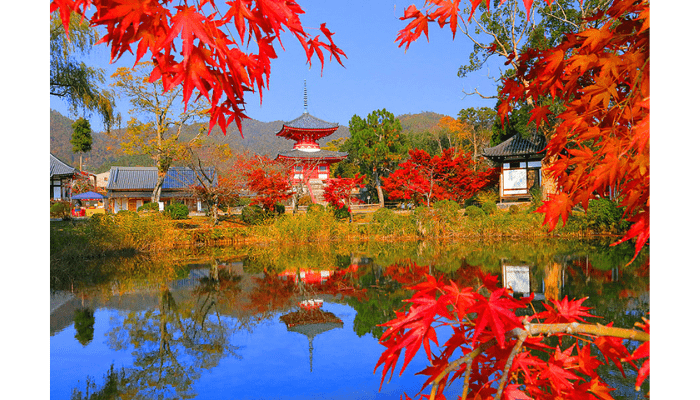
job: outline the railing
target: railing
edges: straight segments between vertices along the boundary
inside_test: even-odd
[[[313,192],[313,190],[310,183],[310,180],[306,180],[305,183],[312,201],[315,205],[317,202],[317,201]]]

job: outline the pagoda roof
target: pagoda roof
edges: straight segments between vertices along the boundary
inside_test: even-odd
[[[285,122],[280,130],[276,135],[287,138],[292,138],[295,136],[294,131],[316,131],[323,134],[321,137],[329,135],[339,127],[339,124],[325,121],[313,116],[305,111],[301,116],[289,122]]]
[[[339,161],[347,157],[348,153],[344,152],[340,152],[327,150],[322,149],[317,151],[304,151],[297,149],[286,151],[278,153],[277,158],[311,159],[315,160],[318,159],[336,159]]]
[[[538,135],[528,138],[524,138],[519,134],[516,135],[496,146],[483,149],[482,155],[491,159],[499,159],[520,157],[525,158],[544,158],[544,150],[547,144],[547,141],[544,136]]]

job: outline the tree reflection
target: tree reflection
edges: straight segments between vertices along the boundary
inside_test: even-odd
[[[93,310],[85,307],[75,310],[74,315],[74,325],[76,332],[75,337],[84,347],[92,341],[94,333],[94,327],[95,319]]]
[[[154,309],[138,312],[133,311],[128,314],[121,325],[109,332],[109,343],[114,350],[133,348],[134,364],[127,370],[122,391],[125,398],[137,397],[142,398],[175,399],[193,398],[197,395],[192,388],[194,382],[201,376],[201,372],[215,367],[221,359],[231,356],[237,357],[235,346],[231,345],[230,340],[235,329],[230,319],[221,318],[219,303],[223,300],[229,300],[239,291],[235,284],[241,278],[219,271],[218,266],[213,265],[207,278],[202,278],[190,297],[177,301],[167,284],[161,285],[158,306]]]

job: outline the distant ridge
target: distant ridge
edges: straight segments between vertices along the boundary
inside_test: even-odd
[[[252,119],[243,120],[244,138],[235,126],[228,129],[227,134],[223,135],[218,127],[212,130],[207,139],[215,143],[228,143],[233,150],[247,150],[258,154],[275,157],[278,152],[290,150],[293,145],[293,141],[275,136],[281,128],[284,121],[263,122]],[[122,153],[119,144],[103,132],[94,132],[92,150],[84,155],[83,162],[89,172],[99,173],[107,171],[112,165],[127,166],[152,166],[152,162],[147,156],[128,156]],[[77,167],[79,162],[79,154],[73,153],[70,142],[73,120],[54,110],[50,110],[50,143],[51,153],[73,166]],[[340,125],[335,133],[318,141],[322,147],[329,141],[350,136],[347,126]],[[195,136],[199,129],[198,125],[191,125],[185,128],[183,135],[184,141]],[[121,128],[114,131],[119,132]]]
[[[293,142],[275,135],[281,129],[283,121],[262,122],[254,119],[247,119],[242,122],[244,134],[243,138],[235,125],[228,128],[227,134],[223,135],[217,126],[207,138],[216,144],[228,143],[232,150],[247,150],[259,154],[274,157],[280,152],[291,150]],[[95,173],[107,172],[111,166],[152,166],[152,161],[146,156],[129,156],[122,153],[119,145],[114,139],[101,132],[93,132],[93,140],[92,151],[85,154],[82,160],[86,170]],[[70,142],[73,120],[54,110],[50,110],[50,143],[51,153],[73,166],[78,167],[79,161],[79,154],[73,153]],[[433,112],[424,112],[417,114],[404,114],[397,117],[401,122],[403,130],[406,134],[418,133],[434,129],[445,115]],[[332,140],[350,136],[348,126],[340,125],[335,133],[318,141],[321,146]],[[183,133],[183,140],[195,136],[199,129],[197,125],[189,125]]]

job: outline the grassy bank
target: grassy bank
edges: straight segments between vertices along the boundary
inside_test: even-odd
[[[469,207],[465,209],[452,202],[440,202],[430,209],[421,207],[411,211],[396,211],[384,208],[372,213],[354,215],[353,220],[336,218],[332,211],[318,207],[306,213],[290,214],[262,218],[254,222],[244,222],[240,216],[228,216],[214,226],[208,217],[198,217],[181,220],[172,220],[157,212],[121,213],[114,215],[97,215],[85,220],[52,222],[50,238],[51,257],[55,259],[75,259],[165,251],[175,248],[193,246],[215,246],[262,242],[297,243],[340,241],[443,239],[582,237],[620,234],[625,227],[619,223],[618,211],[608,204],[593,204],[588,213],[574,212],[565,226],[550,232],[542,226],[543,216],[532,212],[534,207],[515,206],[506,211],[497,209],[486,212],[479,208]]]

